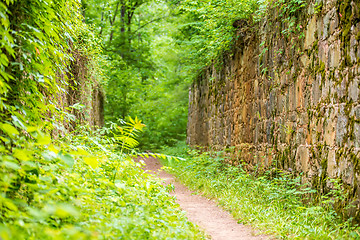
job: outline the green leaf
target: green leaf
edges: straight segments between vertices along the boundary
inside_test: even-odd
[[[39,136],[37,138],[37,144],[40,145],[47,145],[51,143],[51,137],[48,135],[39,134]]]
[[[11,201],[9,200],[5,200],[3,203],[8,209],[14,211],[18,211],[18,209],[16,205]]]
[[[96,157],[85,157],[84,159],[85,163],[86,163],[94,169],[98,168],[99,164],[99,163]]]
[[[62,161],[67,165],[70,167],[73,167],[74,163],[74,160],[71,155],[67,154],[64,154],[64,155],[61,153],[59,153],[59,156]]]
[[[67,204],[57,204],[59,205],[46,206],[44,210],[46,212],[51,215],[53,215],[60,218],[72,217],[76,217],[79,216],[79,211],[71,205]]]
[[[6,123],[2,123],[4,124],[0,124],[0,128],[11,137],[15,135],[19,135],[19,133],[17,129],[11,125]]]
[[[9,161],[4,161],[3,164],[5,167],[11,169],[16,170],[20,169],[20,166],[17,164],[13,162]]]
[[[22,161],[28,161],[30,159],[29,154],[30,156],[30,152],[28,150],[22,149],[15,149],[13,152],[13,156]]]

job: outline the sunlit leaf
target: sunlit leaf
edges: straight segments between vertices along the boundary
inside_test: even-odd
[[[1,203],[3,204],[9,209],[13,211],[18,211],[18,209],[16,205],[12,202],[10,200],[6,200],[3,202]]]
[[[48,150],[52,151],[53,153],[58,154],[60,150],[54,145],[52,144],[48,146]]]
[[[13,154],[13,156],[22,161],[28,161],[30,159],[29,155],[31,154],[28,150],[24,149],[14,149]]]
[[[4,124],[0,124],[0,129],[7,133],[10,137],[15,135],[19,135],[19,133],[17,129],[11,125],[6,123],[2,123]]]
[[[51,139],[50,135],[40,134],[39,135],[37,138],[37,144],[40,145],[47,145],[51,143]]]
[[[86,163],[94,169],[98,168],[99,164],[99,163],[96,157],[85,157],[84,159],[85,163]]]

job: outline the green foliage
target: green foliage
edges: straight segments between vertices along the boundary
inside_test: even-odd
[[[72,57],[68,52],[70,37],[75,35],[78,16],[76,9],[76,1],[62,1],[55,3],[51,0],[46,4],[42,4],[37,2],[27,3],[27,1],[10,1],[1,4],[2,27],[1,32],[3,36],[1,45],[1,53],[2,59],[0,68],[2,72],[1,84],[2,88],[1,113],[1,119],[9,121],[21,112],[26,112],[28,121],[38,120],[44,117],[45,112],[50,110],[43,96],[55,94],[56,76],[57,72],[65,72],[67,63]],[[61,6],[68,4],[70,11]]]
[[[174,148],[167,148],[164,153],[181,153],[187,160],[178,162],[166,163],[183,182],[195,190],[199,191],[210,197],[215,198],[242,223],[254,226],[266,233],[272,234],[282,239],[359,239],[359,227],[352,225],[351,220],[345,221],[333,209],[334,204],[344,201],[344,194],[339,181],[333,181],[334,187],[329,194],[323,197],[320,204],[307,204],[302,201],[307,198],[315,191],[305,184],[301,184],[299,177],[295,178],[289,173],[278,171],[275,175],[270,172],[261,177],[257,178],[247,173],[241,166],[233,166],[226,164],[226,152],[205,152],[201,154],[197,151],[185,147],[183,143]]]
[[[178,11],[186,16],[185,21],[180,27],[180,34],[178,38],[181,44],[191,51],[186,54],[188,65],[191,66],[191,70],[196,72],[209,64],[214,60],[216,61],[219,57],[223,53],[230,49],[231,45],[235,41],[236,37],[235,33],[236,29],[233,27],[233,23],[238,20],[243,19],[251,20],[254,14],[257,10],[259,6],[259,1],[255,0],[239,0],[225,1],[221,0],[199,1],[184,0],[176,4]]]
[[[276,9],[279,13],[278,15],[278,19],[282,19],[282,20],[286,25],[286,26],[282,31],[282,35],[283,33],[286,37],[290,37],[291,34],[295,35],[299,35],[299,39],[303,38],[304,37],[304,33],[302,29],[301,23],[300,23],[298,18],[301,13],[302,10],[307,6],[307,2],[304,0],[293,0],[289,1],[281,0],[277,0],[273,6],[272,7]]]
[[[94,25],[103,40],[104,51],[109,61],[107,69],[108,80],[106,86],[107,102],[105,108],[106,120],[115,122],[120,118],[124,119],[127,115],[140,117],[147,126],[140,139],[142,149],[158,149],[161,145],[172,144],[180,139],[184,139],[187,119],[187,94],[189,82],[185,80],[187,76],[180,62],[180,46],[176,44],[172,34],[178,23],[178,16],[171,16],[171,10],[165,1],[109,1],[89,0],[84,2],[86,21]],[[121,8],[125,11],[125,19],[121,17]]]
[[[23,149],[13,149],[13,155],[2,155],[1,186],[1,212],[0,235],[2,239],[180,239],[201,239],[202,235],[189,223],[172,198],[158,180],[144,173],[141,167],[141,162],[134,162],[134,156],[117,151],[134,144],[133,133],[136,129],[140,130],[142,126],[139,121],[134,120],[123,126],[117,126],[113,124],[110,128],[106,128],[95,131],[84,127],[80,128],[73,134],[52,143],[50,138],[36,130],[30,134],[37,137],[37,142],[23,143]],[[17,131],[8,126],[2,126],[9,134],[20,135]],[[104,134],[112,136],[107,138]]]
[[[84,13],[86,22],[93,25],[104,47],[104,53],[107,57],[109,61],[109,65],[107,69],[108,82],[107,87],[107,97],[108,103],[106,106],[106,112],[108,116],[108,120],[114,121],[114,119],[123,118],[132,114],[132,105],[138,100],[137,93],[147,79],[151,76],[153,69],[152,63],[149,57],[149,39],[145,31],[143,31],[143,26],[147,24],[148,18],[143,12],[143,5],[150,1],[131,0],[125,1],[114,0],[110,1],[88,0],[83,2]]]
[[[64,131],[61,123],[73,120],[73,116],[69,115],[70,110],[64,112],[67,90],[76,88],[80,84],[78,79],[72,74],[77,72],[76,65],[77,57],[82,54],[87,56],[87,62],[82,63],[84,68],[89,68],[88,73],[93,76],[87,78],[98,82],[102,82],[102,74],[100,70],[101,61],[100,50],[96,39],[87,26],[83,23],[79,8],[78,1],[50,1],[42,2],[34,1],[30,2],[17,0],[6,3],[1,3],[1,15],[4,29],[0,29],[3,36],[3,41],[0,46],[2,59],[0,68],[2,72],[0,82],[2,88],[0,112],[1,120],[17,127],[26,129],[27,125],[34,125],[43,127],[48,130]]]
[[[136,136],[145,126],[136,118],[120,125],[113,124],[109,127],[97,130],[92,127],[77,127],[78,119],[69,111],[88,111],[87,107],[77,102],[70,106],[63,103],[66,90],[73,91],[79,86],[91,85],[92,81],[105,82],[101,68],[105,62],[100,53],[99,41],[83,21],[77,0],[57,1],[37,1],[9,0],[0,3],[1,33],[0,48],[0,144],[0,239],[12,239],[203,239],[202,234],[187,220],[165,188],[154,178],[144,173],[141,161],[135,161],[131,151],[137,144]],[[80,80],[77,76],[85,67],[89,76]],[[73,133],[65,134],[70,121],[72,125]],[[86,56],[86,61],[79,62],[79,56]]]

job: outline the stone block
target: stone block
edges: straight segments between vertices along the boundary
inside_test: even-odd
[[[291,111],[295,111],[297,107],[297,88],[295,83],[290,86],[289,85],[290,93],[290,109]]]
[[[348,131],[347,132],[348,117],[345,113],[345,104],[341,104],[339,108],[337,119],[336,130],[336,142],[337,146],[343,146],[344,141]]]
[[[271,144],[274,138],[273,131],[274,124],[272,120],[270,120],[266,122],[266,139],[267,143]]]
[[[305,102],[304,95],[305,81],[306,81],[305,77],[303,74],[297,79],[296,84],[296,104],[298,109],[302,109],[305,107],[304,100]]]
[[[339,169],[336,160],[336,151],[332,149],[333,150],[329,150],[327,160],[327,177],[331,178],[335,178],[339,176]]]
[[[339,66],[341,62],[341,49],[340,47],[341,43],[340,41],[336,41],[329,47],[328,56],[328,67],[331,69],[339,67]]]
[[[304,126],[308,124],[309,120],[308,114],[307,112],[303,112],[299,114],[298,117],[297,121],[299,125],[300,126]]]
[[[341,177],[344,183],[349,184],[347,185],[352,185],[354,177],[354,166],[352,162],[350,161],[345,157],[341,159],[339,159],[340,164],[339,168]]]
[[[329,47],[328,42],[326,41],[319,41],[318,58],[318,60],[321,62],[326,63],[328,59]]]
[[[334,146],[335,144],[335,132],[337,121],[336,122],[337,119],[336,118],[338,110],[337,108],[327,108],[325,116],[326,120],[326,121],[324,124],[324,139],[325,143],[329,146]]]
[[[310,156],[309,150],[306,146],[302,145],[298,147],[296,153],[296,169],[298,172],[302,172],[306,173],[309,171],[310,167],[310,162],[309,164]]]
[[[353,35],[352,34],[350,41],[350,55],[351,61],[352,63],[356,63],[357,61],[357,57],[356,50],[357,52],[358,41],[357,41],[355,36]]]
[[[355,148],[360,148],[360,124],[358,123],[354,123],[353,138],[353,143]]]
[[[295,139],[296,145],[304,145],[306,144],[306,140],[307,130],[303,128],[299,128],[296,132],[296,135]]]
[[[338,14],[334,13],[336,14],[333,14],[331,19],[330,22],[329,31],[330,35],[333,35],[339,26],[339,19]]]
[[[352,102],[357,102],[359,98],[359,78],[355,78],[349,83],[348,92],[348,99],[354,101]]]
[[[285,105],[286,107],[286,98],[283,94],[279,93],[277,101],[277,109],[280,114],[284,113],[286,110]]]
[[[333,83],[332,81],[327,80],[326,79],[322,85],[321,94],[321,98],[324,99],[328,98],[331,93],[331,89],[332,89],[334,84]]]
[[[311,63],[309,57],[305,54],[303,54],[300,58],[301,63],[303,64],[303,68],[308,68],[309,64]]]
[[[330,20],[333,14],[332,12],[327,12],[324,18],[323,19],[323,30],[322,28],[323,32],[322,39],[325,39],[329,37],[329,30],[330,24]]]
[[[317,26],[316,30],[317,28],[317,33],[318,39],[321,39],[323,34],[323,32],[324,22],[322,18],[318,18],[317,21]]]
[[[320,86],[321,82],[321,74],[317,74],[315,79],[312,84],[312,101],[313,105],[317,105],[320,100],[321,94]]]
[[[316,35],[315,35],[317,28],[316,16],[314,14],[313,16],[309,22],[308,23],[305,35],[305,41],[304,45],[305,49],[311,49],[313,44],[314,43],[316,39]]]
[[[338,99],[337,100],[341,99],[342,98],[346,97],[347,91],[347,84],[348,78],[346,77],[344,78],[343,78],[341,82],[338,85],[336,89]]]
[[[356,105],[358,106],[353,107],[350,114],[351,117],[355,117],[355,120],[360,120],[360,105]]]

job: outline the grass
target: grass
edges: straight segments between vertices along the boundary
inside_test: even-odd
[[[163,163],[172,168],[171,171],[185,184],[194,190],[200,191],[208,197],[214,198],[226,209],[241,223],[251,225],[259,230],[263,233],[269,234],[281,239],[360,239],[359,227],[351,225],[349,221],[342,220],[336,213],[330,205],[336,200],[324,197],[321,203],[317,204],[304,204],[302,199],[314,191],[310,188],[300,184],[299,178],[292,178],[286,174],[281,172],[276,176],[271,176],[267,174],[257,178],[247,173],[239,166],[235,167],[223,163],[225,159],[222,152],[214,153],[207,153],[199,154],[194,151],[189,150],[184,143],[181,143],[173,148],[164,149],[164,153],[168,154],[179,155],[187,159],[184,161],[176,161]]]

